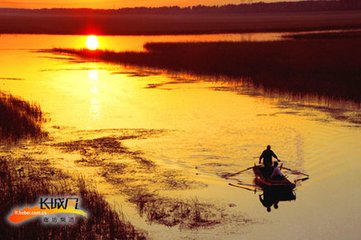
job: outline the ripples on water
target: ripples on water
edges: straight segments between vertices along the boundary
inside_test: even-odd
[[[150,231],[151,235],[166,239],[170,236],[181,239],[185,236],[202,239],[214,238],[233,239],[240,237],[278,239],[281,231],[285,237],[301,239],[293,234],[302,231],[302,238],[313,239],[318,237],[322,228],[322,238],[342,238],[353,239],[360,234],[358,226],[360,190],[358,186],[360,162],[357,157],[361,155],[360,105],[350,102],[336,101],[311,95],[297,95],[284,92],[272,92],[254,87],[246,81],[235,84],[227,80],[196,76],[178,75],[152,70],[108,65],[100,63],[70,62],[66,59],[53,59],[53,55],[19,50],[1,50],[0,64],[5,69],[0,77],[1,90],[39,104],[51,120],[45,124],[51,138],[39,151],[36,145],[26,148],[20,148],[17,152],[51,159],[58,166],[67,171],[83,171],[89,178],[98,179],[103,192],[112,189],[110,199],[118,201],[133,224]],[[166,228],[154,223],[150,225],[124,197],[122,193],[113,189],[128,177],[120,174],[125,165],[113,166],[121,160],[133,161],[145,159],[153,163],[164,173],[175,171],[184,179],[197,181],[202,187],[179,191],[155,189],[162,197],[191,200],[195,198],[202,203],[210,203],[226,212],[229,221],[214,229],[200,229],[196,231],[180,231],[174,228]],[[309,174],[311,178],[296,189],[297,201],[281,202],[278,209],[268,213],[259,200],[259,194],[228,186],[221,173],[235,172],[253,165],[267,144],[271,144],[286,166]],[[154,186],[151,181],[161,181],[165,184],[176,178],[166,174],[154,179],[142,169],[133,169],[140,179],[132,179],[132,185],[143,184]],[[104,147],[97,147],[98,138],[104,138],[106,146],[110,147],[121,142],[121,146],[130,151],[120,157],[114,152],[97,153]],[[57,143],[77,142],[85,143],[75,152],[61,152],[51,147]],[[104,178],[99,171],[98,167],[112,167],[108,178],[118,183],[110,186],[99,180]],[[157,134],[134,138],[116,138],[148,130],[157,132]],[[252,171],[236,176],[239,181],[253,183]],[[27,36],[36,47],[37,37]],[[28,46],[12,45],[19,49]],[[250,224],[245,224],[245,219],[250,219]],[[125,133],[126,129],[135,131]],[[101,162],[104,157],[108,163]],[[95,162],[97,167],[89,166]],[[24,79],[19,82],[12,79]]]

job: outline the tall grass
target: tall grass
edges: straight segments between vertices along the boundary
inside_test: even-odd
[[[302,33],[286,35],[285,38],[295,39],[296,40],[315,39],[331,39],[335,40],[340,39],[349,39],[347,38],[356,39],[360,39],[361,37],[361,31],[357,30],[353,31],[347,31],[335,32],[315,33]]]
[[[47,134],[41,130],[41,125],[44,120],[43,114],[38,104],[32,104],[8,94],[0,93],[0,139],[14,140],[15,141],[21,138],[38,138],[46,135]]]
[[[82,239],[86,240],[91,239],[146,239],[145,234],[136,230],[131,224],[122,219],[118,213],[114,211],[101,195],[85,184],[83,179],[79,178],[76,182],[58,171],[50,169],[46,166],[41,169],[31,166],[34,164],[23,166],[24,169],[20,172],[16,165],[24,164],[24,160],[6,158],[2,157],[0,160],[0,234],[1,239],[13,240],[22,239],[32,240],[33,239]],[[40,196],[63,196],[76,195],[81,198],[82,207],[88,212],[88,219],[79,219],[75,225],[56,225],[54,226],[41,224],[41,220],[34,220],[23,224],[19,226],[13,226],[6,221],[7,214],[9,214],[12,208],[26,204],[33,205],[37,201]],[[40,177],[45,171],[51,171],[54,173],[46,177]]]
[[[145,45],[146,52],[123,52],[78,50],[72,49],[52,49],[56,53],[71,54],[90,59],[116,63],[150,67],[175,71],[215,76],[224,76],[241,79],[249,79],[257,86],[261,86],[266,88],[298,93],[313,93],[328,97],[361,101],[361,96],[359,92],[361,88],[361,51],[360,38],[348,38],[333,40],[323,39],[294,41],[290,40],[271,42],[209,42],[187,43],[149,43]]]

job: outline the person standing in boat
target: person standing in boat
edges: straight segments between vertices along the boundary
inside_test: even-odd
[[[276,158],[279,162],[280,161],[275,153],[271,150],[271,146],[269,145],[267,145],[266,149],[263,151],[259,158],[259,164],[261,164],[263,158],[263,165],[267,168],[271,169],[272,167],[272,157]]]

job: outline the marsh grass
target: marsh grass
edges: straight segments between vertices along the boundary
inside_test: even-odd
[[[134,194],[130,200],[130,202],[135,203],[141,216],[146,216],[146,219],[150,222],[155,222],[170,227],[179,225],[179,227],[184,229],[209,228],[221,223],[223,219],[220,212],[215,209],[211,204],[200,203],[197,198],[186,201],[182,201],[164,197],[160,197],[155,194],[147,193],[146,192]]]
[[[151,134],[157,134],[157,131],[151,130],[147,133],[142,130],[138,133],[133,131],[129,133],[123,133],[119,136],[106,136],[98,138],[77,140],[68,142],[57,143],[55,146],[66,152],[78,152],[81,156],[81,160],[74,162],[80,166],[89,167],[96,167],[99,174],[108,182],[115,186],[119,191],[130,203],[134,204],[140,216],[144,217],[149,223],[155,223],[170,227],[178,227],[181,229],[188,229],[207,228],[214,227],[223,223],[230,218],[224,214],[225,209],[217,207],[216,205],[200,202],[196,199],[165,196],[160,192],[165,191],[178,191],[206,187],[207,185],[194,179],[190,179],[177,170],[164,168],[151,161],[143,156],[142,152],[137,151],[133,151],[125,147],[123,140],[132,139],[138,139]]]
[[[68,49],[53,49],[52,52],[57,53],[74,55],[91,60],[96,60],[120,64],[142,66],[172,71],[211,76],[220,76],[230,77],[234,81],[248,79],[257,87],[294,93],[315,94],[326,97],[344,99],[360,102],[361,98],[359,91],[361,87],[361,51],[360,38],[352,38],[301,40],[297,41],[289,40],[270,42],[210,42],[176,43],[145,43],[146,52],[129,52],[95,51]]]
[[[41,129],[41,125],[45,120],[43,114],[39,105],[31,103],[21,99],[8,94],[0,93],[0,140],[17,141],[22,138],[40,138],[46,136],[46,133]]]
[[[298,40],[304,40],[309,39],[307,40],[316,39],[331,39],[335,40],[340,39],[360,39],[361,37],[361,31],[357,30],[353,31],[345,31],[335,32],[315,33],[302,33],[286,35],[285,38],[288,38]]]
[[[101,239],[145,239],[147,235],[138,231],[130,224],[123,219],[121,215],[114,211],[111,207],[98,192],[85,183],[84,179],[79,177],[76,181],[58,170],[54,170],[47,167],[40,163],[28,159],[28,165],[24,165],[26,159],[13,159],[2,157],[0,160],[0,196],[0,206],[1,210],[0,215],[0,233],[1,239],[30,239]],[[75,225],[60,225],[52,226],[42,224],[40,220],[34,220],[15,227],[6,221],[7,216],[14,207],[25,205],[34,205],[40,196],[80,196],[82,206],[88,213],[87,219],[79,218]],[[46,176],[41,175],[44,172],[52,172]]]

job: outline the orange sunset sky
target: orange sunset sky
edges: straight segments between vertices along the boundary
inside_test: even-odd
[[[3,8],[112,8],[135,7],[143,6],[147,7],[170,6],[192,6],[201,4],[204,5],[214,5],[235,4],[244,3],[261,2],[259,1],[268,2],[275,2],[281,0],[37,0],[33,1],[29,0],[0,0],[0,7]]]

